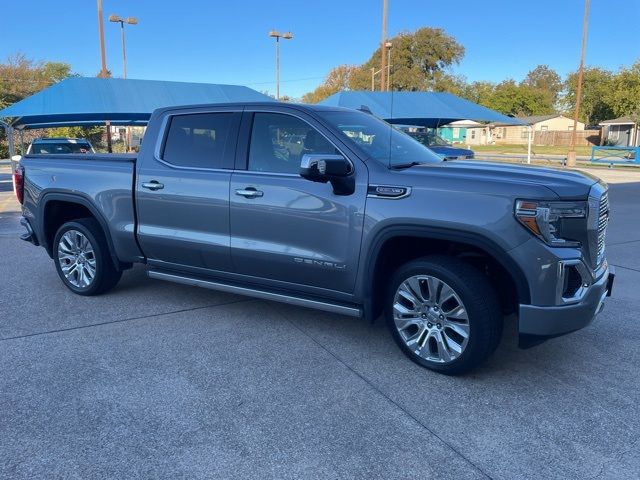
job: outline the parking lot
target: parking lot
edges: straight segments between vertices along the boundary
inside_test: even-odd
[[[0,171],[0,478],[339,478],[640,478],[640,214],[640,171],[595,169],[611,186],[612,217],[608,237],[608,259],[617,269],[616,285],[603,313],[588,328],[528,350],[517,349],[515,320],[509,319],[499,351],[479,369],[463,377],[445,377],[414,365],[397,349],[381,320],[372,326],[361,320],[147,279],[144,266],[126,272],[117,288],[102,297],[77,297],[62,285],[45,251],[18,240],[18,212],[6,166]]]

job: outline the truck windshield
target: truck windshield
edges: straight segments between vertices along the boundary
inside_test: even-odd
[[[448,142],[434,132],[410,132],[409,135],[421,143],[426,146],[451,146]]]
[[[355,145],[369,157],[391,168],[397,168],[426,163],[439,163],[443,160],[428,148],[415,140],[408,135],[384,121],[368,113],[341,111],[323,111],[318,113],[332,125],[336,127],[351,143]]]

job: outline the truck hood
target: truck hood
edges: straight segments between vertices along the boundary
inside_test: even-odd
[[[576,199],[583,199],[588,196],[591,186],[600,180],[596,177],[585,173],[569,170],[532,166],[523,166],[501,163],[478,161],[450,161],[437,164],[422,165],[409,169],[422,173],[428,173],[429,167],[440,169],[444,172],[455,173],[462,176],[475,178],[479,181],[483,180],[519,184],[527,184],[547,187],[561,198]]]

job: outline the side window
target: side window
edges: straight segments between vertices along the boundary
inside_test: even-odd
[[[301,159],[304,154],[333,154],[338,153],[335,147],[323,136],[319,132],[304,121],[290,115],[269,113],[256,113],[254,117],[249,152],[248,170],[281,173],[298,173]]]
[[[162,159],[173,165],[185,167],[210,168],[222,168],[224,152],[228,136],[232,126],[233,113],[207,113],[205,114],[194,114],[176,115],[171,118],[169,128],[162,155]]]

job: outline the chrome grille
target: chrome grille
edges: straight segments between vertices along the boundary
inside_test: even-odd
[[[603,260],[604,260],[606,232],[609,219],[609,207],[608,192],[604,192],[600,199],[599,208],[597,230],[597,266],[600,266]]]

